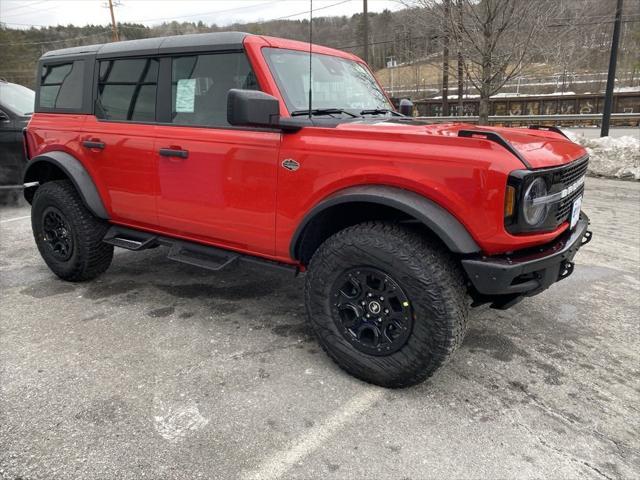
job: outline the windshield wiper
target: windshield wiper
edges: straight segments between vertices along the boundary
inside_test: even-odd
[[[323,108],[325,109],[298,110],[291,112],[291,116],[312,115],[325,115],[340,114],[344,114],[348,115],[354,118],[358,116],[343,109],[337,108]]]
[[[399,113],[395,111],[388,109],[365,109],[360,112],[360,115],[373,115],[391,113],[392,115],[399,116],[404,116]]]

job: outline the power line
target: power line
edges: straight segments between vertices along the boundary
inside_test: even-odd
[[[49,7],[35,9],[34,11],[24,11],[15,13],[11,13],[8,15],[4,15],[3,13],[3,18],[10,17],[29,15],[36,13],[42,12],[55,9],[60,7],[57,5],[53,5]]]
[[[105,32],[71,38],[47,41],[33,42],[0,43],[0,45],[6,46],[21,45],[41,45],[53,43],[59,43],[93,37],[106,34]],[[545,25],[549,28],[567,27],[608,24],[614,23],[614,20],[577,23],[557,23]],[[200,15],[207,15],[215,13],[223,13],[270,4],[271,2],[265,2],[260,4],[199,14],[189,15],[174,18],[185,18]],[[294,17],[308,14],[308,10],[254,23],[262,24],[273,21],[283,20]],[[135,29],[153,32],[153,26],[139,26],[120,23],[119,28],[126,30]],[[29,24],[10,22],[0,22],[0,24],[16,25],[34,27],[44,27],[50,29],[56,28],[54,26],[48,25]],[[640,22],[640,18],[634,20],[633,17],[640,16],[640,14],[628,14],[623,16],[621,23],[636,23]],[[353,1],[354,0],[344,0],[318,8],[314,8],[314,12],[317,11],[330,8]],[[360,48],[366,46],[363,44],[356,44],[333,47],[339,49],[347,49]],[[368,42],[368,46],[392,43],[396,40],[383,40],[385,41]],[[147,19],[139,21],[141,23],[162,20],[168,20],[171,18],[158,18],[156,19]],[[422,40],[428,37],[422,36],[409,37],[408,40]],[[602,17],[610,18],[610,15],[603,15]],[[594,16],[590,18],[598,18],[599,16]]]
[[[279,17],[273,19],[265,20],[261,22],[256,23],[263,23],[291,18],[297,16],[306,15],[310,12],[307,10],[293,14],[290,14],[285,16]],[[316,12],[320,10],[326,9],[343,4],[353,1],[354,0],[342,0],[342,1],[332,4],[324,6],[325,7],[314,8],[313,11]]]
[[[6,11],[13,12],[11,11],[19,10],[25,8],[31,7],[38,4],[44,3],[47,0],[39,0],[32,3],[20,5],[12,8],[7,9]]]
[[[570,27],[583,26],[594,25],[611,24],[616,23],[615,20],[611,20],[607,21],[590,22],[580,23],[573,23],[555,24],[551,24],[545,26],[549,28],[566,27]],[[640,17],[639,19],[625,20],[621,20],[621,23],[636,23],[640,22]]]
[[[7,25],[16,25],[20,26],[37,27],[41,27],[52,28],[55,27],[51,25],[33,24],[22,23],[14,22],[6,22],[2,20],[0,20],[0,24]]]
[[[262,3],[249,6],[234,8],[235,9],[220,10],[212,12],[198,14],[164,18],[148,19],[139,20],[138,23],[143,23],[164,20],[171,20],[177,18],[186,18],[196,16],[204,16],[217,13],[223,13],[262,6],[274,3],[272,1]],[[288,15],[265,20],[258,22],[245,22],[248,23],[252,23],[263,24],[268,22],[286,19],[302,15],[308,15],[308,10],[303,11]],[[346,3],[353,1],[354,0],[342,0],[342,1],[332,4],[317,8],[314,8],[314,12],[326,9]],[[153,27],[143,27],[131,26],[126,28],[148,29]]]
[[[102,35],[108,35],[108,31],[104,32],[76,37],[66,39],[62,39],[46,41],[30,42],[8,43],[0,43],[0,45],[4,46],[27,45],[40,45],[57,43],[61,43],[99,36]]]
[[[273,4],[273,0],[265,2],[227,9],[192,14],[179,16],[157,18],[137,20],[136,23],[144,24],[149,22],[168,21],[174,21],[175,19],[197,17],[201,17],[215,14],[226,13],[244,10],[251,8],[255,8]],[[33,27],[53,27],[52,25],[32,24],[13,22],[0,22],[4,24]],[[254,23],[263,23],[269,21],[283,19],[308,13],[307,11],[298,13],[263,21]],[[141,27],[132,25],[133,26],[125,26],[125,28],[133,29],[148,30],[154,26],[146,26]],[[319,8],[313,10],[320,10],[351,1],[353,0],[344,0],[335,4]]]
[[[593,20],[601,18],[605,18],[609,19],[613,16],[610,14],[605,14],[601,15],[586,15],[578,17],[572,17],[558,18],[554,21],[561,22],[569,22],[577,20]],[[636,14],[637,13],[631,13],[627,14],[622,15],[623,18],[627,17],[631,17],[640,16],[640,13]]]
[[[590,23],[572,24],[551,24],[545,25],[545,27],[552,28],[556,27],[569,26],[592,25],[596,25],[616,23],[614,19],[609,21],[603,21]],[[437,37],[437,35],[427,36],[426,34],[421,36],[406,37],[407,40],[423,40],[428,38],[432,39]],[[352,45],[348,45],[333,47],[331,48],[342,49],[347,49],[364,47],[364,44],[356,44]],[[368,44],[369,46],[382,44],[393,43],[397,40],[383,40],[385,41],[369,42]],[[622,23],[636,23],[640,22],[640,18],[636,20],[622,20]]]
[[[193,17],[204,16],[221,13],[225,13],[249,9],[268,5],[273,3],[273,0],[265,2],[227,9],[178,16],[138,20],[137,23],[141,23],[170,20],[173,20],[179,18],[189,18]],[[32,27],[51,27],[52,25],[33,24],[13,22],[8,22],[0,21],[0,23],[3,23],[11,25],[27,26]],[[127,28],[133,28],[144,29],[148,28],[147,26],[143,27],[137,27],[133,26]]]
[[[141,23],[164,20],[169,20],[172,18],[184,18],[202,15],[207,15],[215,13],[225,13],[231,11],[235,11],[248,8],[261,6],[273,3],[271,0],[260,4],[256,4],[232,9],[220,10],[212,12],[190,15],[179,17],[147,19],[137,21],[137,23]],[[250,22],[252,23],[263,24],[268,22],[282,20],[302,15],[308,14],[308,10],[271,19],[264,20],[260,22]],[[119,22],[119,28],[124,29],[135,29],[149,31],[153,30],[153,26],[145,26],[127,25]],[[34,27],[56,28],[51,25],[32,24],[9,22],[0,22],[5,24]],[[315,8],[313,12],[330,8],[353,1],[354,0],[343,0],[326,6]],[[31,44],[31,42],[23,43],[18,42],[16,43],[6,43],[3,45],[14,45]],[[47,42],[37,42],[40,43],[49,43]]]
[[[247,5],[239,7],[227,9],[193,14],[180,16],[167,17],[163,18],[147,19],[139,21],[139,23],[151,22],[155,21],[172,20],[178,18],[187,18],[200,16],[204,16],[221,13],[226,13],[264,6],[273,3],[273,1],[268,1],[257,4]]]

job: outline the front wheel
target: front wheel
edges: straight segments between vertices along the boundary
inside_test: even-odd
[[[59,180],[45,183],[36,190],[33,200],[31,217],[33,234],[39,251],[46,264],[60,278],[70,281],[84,281],[92,279],[104,272],[110,266],[113,256],[113,246],[101,241],[110,225],[92,215],[83,203],[72,183],[67,180]]]
[[[422,382],[442,365],[463,341],[468,315],[469,303],[463,276],[458,265],[447,251],[433,244],[417,232],[397,224],[378,222],[367,222],[340,231],[322,244],[311,260],[305,286],[306,303],[308,316],[323,348],[340,367],[362,380],[386,387],[406,387]]]

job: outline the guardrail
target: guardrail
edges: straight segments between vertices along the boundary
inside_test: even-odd
[[[557,115],[497,115],[489,116],[489,123],[533,123],[537,122],[541,123],[550,122],[558,123],[590,121],[590,122],[602,120],[602,114],[559,114]],[[416,118],[438,123],[451,122],[457,122],[478,123],[479,116],[421,116]],[[636,120],[640,122],[640,113],[613,113],[610,120]]]

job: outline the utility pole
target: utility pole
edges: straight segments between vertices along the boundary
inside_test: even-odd
[[[368,24],[368,9],[367,0],[363,0],[363,37],[364,50],[363,59],[368,65],[369,61],[369,47]]]
[[[108,6],[110,11],[112,26],[112,37],[114,42],[120,41],[119,40],[119,35],[117,25],[115,20],[114,9],[113,1],[112,0],[108,0]]]
[[[390,92],[389,92],[392,97],[394,96],[394,68],[396,64],[395,57],[393,56],[389,56],[387,62],[387,68],[389,69],[390,73],[390,79],[391,83],[390,88]]]
[[[442,116],[448,116],[449,114],[448,92],[449,74],[449,42],[450,38],[449,27],[451,0],[444,0],[444,15],[443,36],[444,34],[443,43],[443,65],[442,88]]]
[[[623,0],[617,0],[614,26],[611,49],[609,66],[603,113],[601,131],[601,137],[608,136],[613,103],[613,93],[615,80],[617,57],[620,35],[622,9],[623,5]]]

